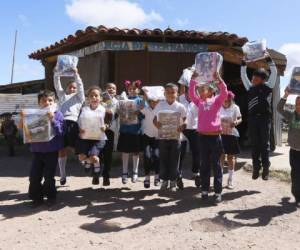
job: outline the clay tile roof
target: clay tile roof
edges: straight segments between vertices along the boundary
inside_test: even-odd
[[[170,27],[163,31],[160,29],[145,29],[141,30],[136,28],[130,29],[120,29],[116,27],[110,28],[101,25],[97,27],[91,26],[86,27],[84,30],[77,30],[74,35],[70,35],[63,39],[45,48],[40,49],[30,54],[28,58],[37,59],[41,59],[51,55],[55,55],[75,50],[94,43],[98,41],[119,39],[126,40],[126,39],[133,40],[137,39],[138,40],[146,39],[148,41],[157,41],[180,42],[190,40],[195,43],[208,42],[217,42],[223,44],[230,44],[234,46],[241,46],[249,40],[245,37],[240,37],[235,34],[233,34],[226,32],[209,32],[203,31],[203,32],[192,30],[172,30]]]

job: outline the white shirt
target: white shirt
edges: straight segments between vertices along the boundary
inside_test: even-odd
[[[233,104],[228,108],[224,108],[222,105],[220,112],[220,116],[221,120],[224,119],[232,121],[230,122],[235,122],[239,116],[240,118],[241,116],[240,108],[235,104]],[[234,136],[239,137],[239,133],[237,129],[233,127],[230,134]]]
[[[107,139],[105,132],[101,130],[105,125],[105,124],[104,120],[106,111],[104,107],[100,105],[94,110],[91,109],[90,106],[86,106],[82,108],[81,113],[78,119],[78,124],[81,129],[85,130],[85,132],[82,136],[81,138],[83,139],[98,140],[107,140]]]
[[[142,125],[143,133],[148,136],[151,137],[158,137],[158,130],[153,123],[154,117],[155,117],[154,112],[154,108],[153,110],[150,106],[148,107],[147,107],[140,111],[145,115],[145,117],[142,121]]]
[[[192,102],[188,102],[184,94],[179,96],[179,102],[185,106],[187,112],[186,121],[187,125],[187,129],[197,129],[198,125],[198,109],[196,105]]]

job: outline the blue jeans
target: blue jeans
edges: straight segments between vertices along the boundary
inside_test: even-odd
[[[221,136],[199,135],[199,148],[201,157],[200,172],[201,183],[202,187],[202,191],[208,192],[210,187],[210,179],[211,167],[213,168],[214,176],[214,189],[215,193],[222,193],[222,180],[223,176],[222,169],[220,162],[220,158],[223,151],[222,145]]]
[[[174,181],[177,179],[177,170],[180,152],[180,142],[177,140],[160,140],[159,142],[160,166],[160,179],[161,179],[165,181],[167,180]]]

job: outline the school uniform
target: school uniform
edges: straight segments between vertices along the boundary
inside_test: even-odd
[[[253,167],[254,171],[259,171],[262,166],[266,172],[270,168],[269,153],[269,149],[270,135],[272,116],[272,90],[275,85],[277,77],[277,69],[275,63],[272,61],[268,61],[271,72],[268,82],[260,85],[254,86],[248,78],[247,75],[247,67],[242,65],[241,70],[241,76],[244,86],[248,93],[248,122],[249,132],[252,143],[252,157]]]
[[[64,147],[63,140],[63,125],[64,127],[63,119],[64,121],[63,114],[58,111],[54,113],[54,117],[52,121],[52,125],[55,135],[55,137],[50,142],[32,143],[30,145],[30,150],[33,154],[33,159],[30,172],[29,185],[29,198],[35,201],[42,201],[45,195],[49,199],[56,199],[56,192],[55,181],[54,177],[57,164],[58,156],[58,151]],[[44,183],[41,182],[44,177]]]
[[[141,112],[143,113],[145,117],[142,122],[143,138],[144,160],[144,168],[145,174],[146,176],[150,175],[150,171],[154,171],[157,176],[159,173],[159,164],[160,166],[159,157],[159,149],[158,132],[157,128],[154,126],[153,121],[155,116],[154,111],[150,106],[144,108]]]
[[[223,146],[224,154],[232,155],[236,155],[240,153],[240,149],[238,140],[239,136],[239,134],[238,130],[234,127],[235,128],[230,128],[228,132],[223,130],[222,135],[222,142]],[[241,113],[239,108],[236,104],[232,104],[229,108],[225,108],[222,106],[220,111],[220,115],[221,121],[224,119],[228,119],[233,122],[237,120],[238,117],[241,117]]]
[[[174,181],[177,179],[178,171],[177,172],[180,152],[180,140],[172,139],[159,139],[160,164],[160,178],[164,181]],[[154,115],[158,118],[159,112],[164,111],[170,111],[179,112],[181,121],[186,118],[186,110],[183,104],[179,103],[180,102],[174,101],[171,105],[166,101],[160,101],[157,105],[154,110]]]
[[[288,137],[288,141],[290,148],[289,157],[290,161],[291,171],[292,193],[297,203],[300,203],[300,115],[295,112],[284,109],[284,106],[287,100],[282,98],[278,104],[277,107],[278,112],[288,121],[289,125]]]

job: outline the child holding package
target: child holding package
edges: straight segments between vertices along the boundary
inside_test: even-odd
[[[222,154],[221,159],[221,164],[223,169],[226,155],[227,156],[228,168],[228,179],[227,184],[229,189],[233,189],[233,176],[235,168],[236,160],[236,155],[240,153],[239,142],[238,143],[239,137],[239,133],[236,128],[242,121],[240,109],[234,102],[234,98],[235,96],[233,92],[229,91],[227,97],[221,109],[220,113],[222,128],[222,142],[224,150],[224,154]]]
[[[103,100],[104,105],[106,109],[111,115],[111,120],[108,124],[110,126],[106,129],[105,133],[107,137],[106,145],[105,145],[103,153],[103,158],[104,166],[102,174],[103,178],[103,186],[109,186],[110,184],[110,172],[112,164],[112,153],[113,155],[115,136],[117,135],[118,125],[118,117],[116,113],[117,108],[118,104],[118,100],[116,98],[117,88],[115,84],[113,83],[107,83],[106,86],[106,92],[104,93]]]
[[[221,130],[220,109],[228,94],[226,85],[217,72],[215,75],[219,90],[219,95],[211,97],[211,94],[206,86],[200,87],[200,97],[196,93],[197,81],[193,80],[198,76],[195,72],[190,83],[189,94],[190,98],[198,108],[198,121],[199,143],[199,147],[201,158],[200,174],[202,190],[202,199],[207,201],[210,184],[211,165],[213,167],[214,177],[214,185],[215,199],[216,203],[221,202],[222,184],[222,170],[220,162],[220,158],[223,151],[221,137]]]
[[[74,80],[70,81],[67,87],[66,94],[62,87],[59,75],[55,71],[54,76],[54,85],[59,101],[60,109],[64,116],[65,125],[64,147],[59,153],[58,164],[60,172],[60,181],[61,185],[65,185],[66,181],[66,173],[67,151],[67,147],[75,148],[76,142],[78,138],[79,131],[77,122],[81,107],[85,100],[84,87],[81,79],[76,68],[74,71]]]
[[[289,88],[285,88],[285,93],[283,97],[278,104],[277,107],[278,112],[288,121],[289,125],[288,137],[288,141],[290,148],[290,157],[291,173],[292,193],[295,198],[296,206],[300,209],[300,96],[297,96],[295,104],[295,111],[289,111],[283,108],[286,102],[289,95],[290,95]]]
[[[120,119],[120,128],[119,133],[120,131],[118,143],[117,150],[122,153],[123,168],[122,177],[122,183],[127,185],[128,179],[128,169],[129,155],[132,154],[133,162],[133,169],[132,182],[136,183],[138,179],[139,154],[142,149],[141,128],[141,123],[143,116],[139,110],[143,107],[143,99],[138,95],[140,91],[141,83],[140,79],[132,82],[128,81],[125,81],[125,87],[128,95],[128,99],[134,101],[136,108],[135,114],[132,115],[136,117],[135,122],[125,123]],[[125,111],[119,110],[121,112],[127,112]],[[121,118],[122,114],[120,114],[120,118]],[[120,102],[119,105],[120,108]]]
[[[100,104],[101,100],[101,90],[98,86],[94,86],[88,90],[87,95],[89,105],[82,108],[78,121],[79,125],[80,137],[77,142],[76,151],[79,156],[79,160],[82,162],[86,162],[86,164],[90,166],[92,163],[93,169],[93,174],[92,185],[99,185],[100,167],[100,158],[99,156],[103,151],[107,138],[105,134],[106,125],[104,121],[106,111],[104,107]],[[93,114],[93,117],[97,117],[99,124],[93,126],[98,126],[94,131],[98,132],[96,136],[98,137],[92,137],[87,138],[87,133],[86,128],[82,125],[87,122],[83,120],[87,118],[86,113]]]
[[[37,206],[42,204],[45,196],[49,204],[52,204],[56,199],[56,194],[55,179],[54,179],[57,163],[58,157],[58,153],[63,147],[63,133],[64,119],[63,114],[59,111],[53,112],[53,107],[55,104],[55,93],[50,91],[46,90],[38,93],[38,103],[41,109],[49,109],[48,116],[54,131],[55,137],[48,142],[38,142],[30,144],[30,151],[33,152],[33,157],[29,180],[29,197],[33,202],[33,206]],[[21,119],[19,125],[20,128],[23,128],[23,123],[26,113],[21,112]],[[45,181],[42,183],[43,176]]]
[[[154,186],[158,186],[160,182],[159,175],[159,149],[158,132],[157,128],[153,125],[154,114],[154,110],[157,105],[159,101],[155,100],[148,99],[147,101],[148,105],[141,111],[145,117],[142,122],[143,132],[143,136],[144,158],[144,169],[145,173],[144,188],[150,188],[150,176],[151,170],[155,172]]]
[[[160,178],[162,181],[161,190],[167,190],[168,186],[172,192],[176,191],[176,181],[178,173],[178,164],[180,152],[180,138],[176,139],[159,139],[160,165]],[[185,119],[186,121],[186,110],[184,106],[175,99],[178,97],[178,86],[172,83],[168,83],[165,87],[165,101],[160,101],[153,111],[155,116],[153,122],[155,126],[159,129],[162,127],[159,117],[160,112],[171,112],[178,113],[180,118],[180,123],[177,128],[177,132],[180,133],[186,128]]]

